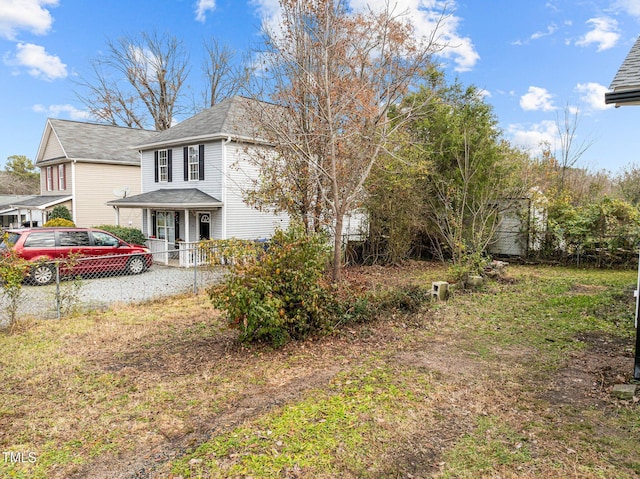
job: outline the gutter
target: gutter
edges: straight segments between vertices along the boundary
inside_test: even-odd
[[[633,103],[640,102],[640,88],[634,88],[620,91],[616,91],[610,92],[605,93],[605,104],[628,104]]]

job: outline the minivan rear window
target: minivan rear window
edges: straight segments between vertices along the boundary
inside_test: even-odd
[[[9,232],[5,237],[1,238],[0,239],[0,249],[7,249],[7,244],[12,246],[16,244],[20,237],[20,233],[13,232]]]
[[[54,232],[32,232],[27,237],[24,242],[24,247],[55,247],[55,239]]]

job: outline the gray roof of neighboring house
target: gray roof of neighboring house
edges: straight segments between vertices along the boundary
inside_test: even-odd
[[[165,208],[182,208],[215,207],[222,206],[222,202],[198,189],[194,188],[179,189],[165,188],[107,202],[110,205],[127,208],[144,208],[148,207]]]
[[[42,195],[38,196],[34,196],[23,200],[11,203],[11,207],[16,207],[28,209],[38,209],[43,208],[67,201],[72,199],[72,195]]]
[[[0,214],[5,214],[16,210],[12,205],[18,202],[33,198],[35,195],[0,195]]]
[[[259,116],[274,109],[275,105],[239,96],[234,96],[219,103],[191,117],[164,131],[158,133],[146,141],[140,142],[137,147],[143,150],[163,145],[178,144],[184,144],[194,141],[232,137],[236,139],[257,140],[265,136],[260,134],[259,121],[256,121]]]
[[[605,104],[611,104],[615,103],[618,106],[628,104],[637,104],[640,100],[640,37],[638,37],[627,56],[618,70],[610,86],[611,92],[605,93]]]
[[[58,119],[49,119],[48,123],[62,146],[66,159],[127,164],[140,164],[139,154],[133,147],[138,144],[147,141],[159,133],[156,131],[122,127],[118,126]],[[51,160],[57,160],[61,158],[38,158],[37,164],[40,165]]]

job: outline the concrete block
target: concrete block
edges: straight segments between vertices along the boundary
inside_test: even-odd
[[[612,391],[612,395],[619,399],[626,400],[631,400],[635,396],[638,386],[639,385],[633,384],[618,384],[613,387]]]
[[[469,287],[473,289],[477,289],[481,287],[484,282],[484,278],[481,276],[473,275],[468,277],[466,283]]]
[[[449,286],[448,282],[433,282],[432,285],[431,295],[433,299],[443,301],[447,299],[449,291],[448,285]]]

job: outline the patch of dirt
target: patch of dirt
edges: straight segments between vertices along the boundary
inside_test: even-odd
[[[570,289],[571,292],[577,294],[592,294],[603,291],[607,288],[605,286],[597,285],[573,284]]]
[[[634,354],[631,340],[614,337],[598,333],[580,334],[576,339],[586,344],[585,350],[572,353],[565,365],[556,374],[553,382],[549,390],[543,397],[551,403],[557,405],[571,404],[585,406],[603,406],[615,402],[611,395],[611,391],[614,385],[628,383],[633,377]]]

